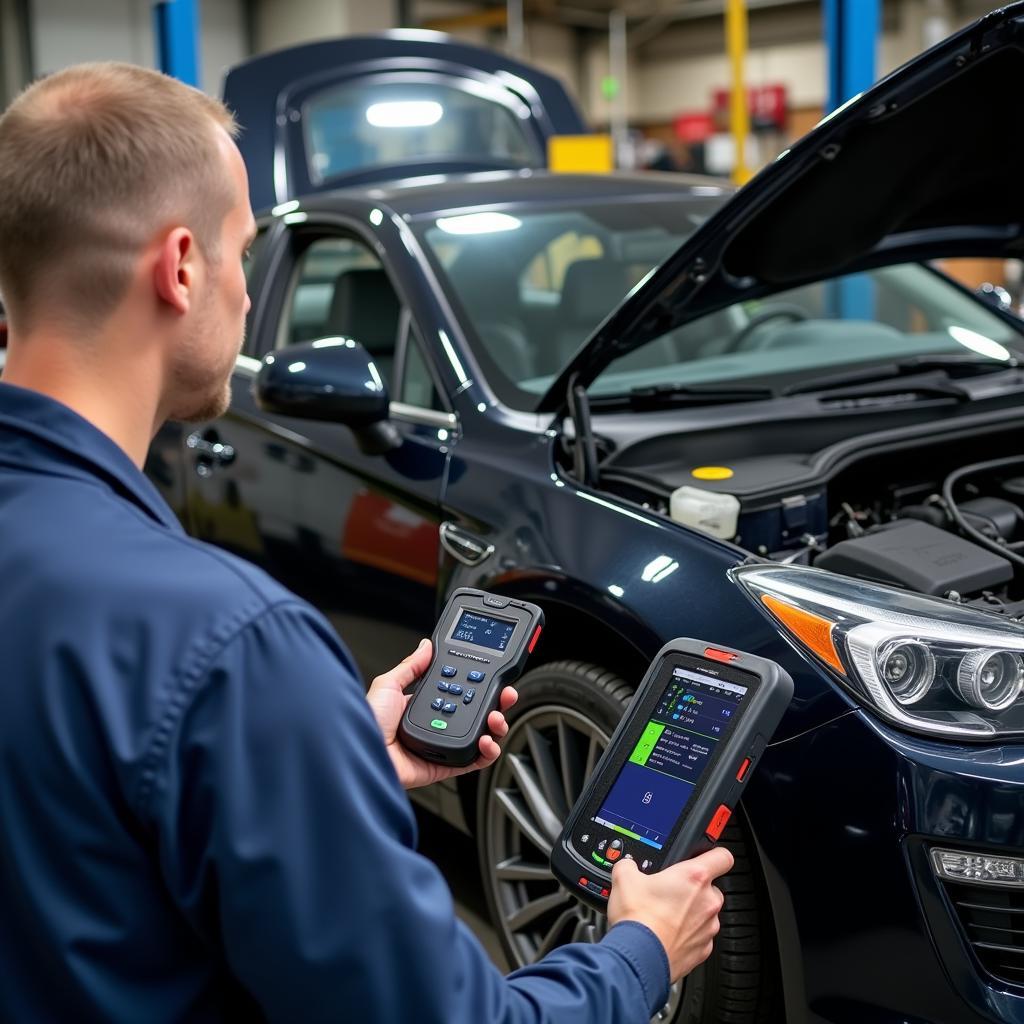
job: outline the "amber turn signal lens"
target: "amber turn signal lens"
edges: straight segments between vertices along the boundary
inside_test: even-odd
[[[832,637],[833,623],[824,618],[784,602],[770,595],[761,595],[761,601],[779,622],[803,644],[826,663],[845,676],[846,671],[840,660]]]

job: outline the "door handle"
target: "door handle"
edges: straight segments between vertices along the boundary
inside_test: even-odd
[[[221,443],[215,430],[207,430],[204,436],[197,431],[186,438],[186,446],[196,454],[196,473],[205,478],[212,474],[214,466],[228,466],[235,460],[236,452],[232,445]]]
[[[449,521],[441,522],[439,530],[440,540],[443,548],[457,560],[469,566],[479,565],[493,553],[494,545],[488,543]]]

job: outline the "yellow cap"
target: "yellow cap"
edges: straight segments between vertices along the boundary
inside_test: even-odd
[[[733,470],[727,467],[717,466],[703,466],[695,468],[691,471],[691,475],[696,479],[708,481],[726,480],[731,478],[734,474]]]

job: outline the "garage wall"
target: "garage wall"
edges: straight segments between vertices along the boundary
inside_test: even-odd
[[[152,0],[32,0],[30,10],[34,70],[37,75],[50,73],[74,63],[93,60],[120,60],[151,67],[156,65]],[[225,69],[247,56],[247,34],[243,0],[201,0],[201,86],[208,92],[218,94]]]
[[[380,32],[394,27],[396,16],[394,0],[292,0],[256,0],[254,9],[256,52],[264,52],[303,42],[337,36]]]

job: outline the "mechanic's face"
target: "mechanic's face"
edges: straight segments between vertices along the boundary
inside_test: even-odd
[[[232,207],[222,223],[218,249],[214,259],[204,260],[205,280],[197,301],[192,328],[172,367],[176,405],[170,412],[170,418],[186,422],[213,419],[223,414],[229,406],[231,374],[244,340],[245,318],[250,306],[243,267],[245,254],[255,238],[256,228],[250,206],[246,170],[238,149],[226,133],[220,130],[218,136],[225,176],[231,184],[234,195]]]

